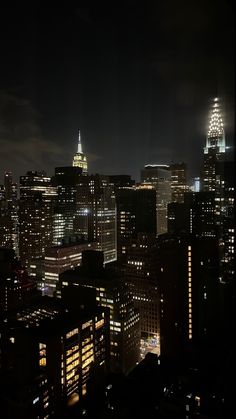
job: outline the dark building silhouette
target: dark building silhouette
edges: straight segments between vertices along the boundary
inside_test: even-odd
[[[215,192],[211,191],[212,192],[188,192],[184,194],[184,203],[172,203],[168,204],[168,233],[173,234],[177,234],[181,233],[188,234],[192,234],[197,237],[218,237],[218,228],[216,222],[215,197]]]
[[[139,187],[134,188],[121,188],[116,191],[117,215],[117,253],[118,261],[124,263],[126,259],[127,247],[132,239],[136,237],[138,233],[156,233],[156,192],[154,189],[150,189]]]
[[[1,410],[6,418],[60,417],[69,415],[68,408],[78,403],[83,406],[83,402],[89,397],[89,387],[91,379],[94,384],[101,379],[109,366],[109,323],[108,312],[104,309],[97,307],[88,310],[77,305],[76,309],[50,298],[44,297],[33,305],[28,306],[18,312],[1,325],[1,333],[2,363],[0,372],[1,394]]]
[[[11,312],[19,308],[28,303],[39,295],[36,284],[28,275],[27,271],[20,263],[16,257],[15,253],[13,249],[0,248],[0,317],[3,318]]]
[[[204,342],[205,345],[213,345],[218,334],[219,312],[219,283],[218,279],[219,269],[218,242],[216,238],[212,237],[201,237],[170,235],[164,235],[158,239],[158,255],[160,290],[160,307],[161,355],[165,357],[175,359],[182,355],[187,348]]]

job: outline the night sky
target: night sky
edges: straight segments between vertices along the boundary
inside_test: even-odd
[[[0,183],[4,170],[12,170],[15,180],[28,170],[44,170],[51,176],[56,166],[71,165],[77,146],[78,129],[81,130],[83,150],[88,155],[89,173],[118,174],[130,174],[139,182],[141,168],[147,163],[187,162],[190,176],[199,175],[206,130],[210,99],[218,94],[223,100],[226,141],[232,145],[234,113],[234,15],[230,1],[192,0],[143,2],[127,1],[111,1],[109,6],[101,1],[92,3],[85,1],[84,6],[44,8],[36,2],[28,9],[21,4],[17,7],[1,7],[0,42],[1,49],[0,82]]]

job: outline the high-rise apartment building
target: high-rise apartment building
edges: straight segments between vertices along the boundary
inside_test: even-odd
[[[53,229],[52,231],[54,209],[56,196],[56,190],[51,184],[51,179],[43,172],[38,172],[32,171],[23,176],[20,177],[20,190],[19,213],[19,249],[21,262],[29,269],[33,261],[41,260],[44,257],[46,248],[51,246],[53,241]]]
[[[171,166],[167,165],[150,164],[145,166],[141,173],[141,181],[146,184],[150,184],[154,186],[156,190],[156,195],[157,217],[157,235],[162,234],[167,232],[167,206],[170,201],[171,203],[171,176],[170,167]]]
[[[82,150],[81,135],[79,130],[78,147],[77,152],[74,156],[73,161],[73,165],[74,167],[78,167],[82,169],[82,173],[85,174],[87,174],[88,170],[87,162],[87,158],[85,154],[84,154]]]
[[[114,190],[114,186],[109,183],[109,177],[101,175],[91,175],[89,176],[80,176],[76,188],[76,212],[74,220],[74,233],[84,237],[88,242],[95,241],[98,243],[98,249],[104,251],[104,259],[105,263],[117,260],[116,227],[116,206]]]

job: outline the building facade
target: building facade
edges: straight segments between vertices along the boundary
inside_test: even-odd
[[[169,165],[150,164],[145,166],[141,173],[141,181],[146,184],[150,184],[154,186],[156,190],[157,219],[157,235],[162,234],[167,232],[167,206],[170,201],[171,203],[171,174]]]
[[[20,259],[25,266],[30,269],[30,265],[33,261],[42,259],[44,257],[46,248],[52,245],[53,239],[53,228],[52,230],[54,210],[56,197],[57,196],[55,188],[52,186],[50,177],[46,176],[45,172],[34,172],[30,171],[24,176],[20,176],[20,190],[19,213],[19,249]]]
[[[98,244],[98,249],[104,252],[104,259],[105,263],[117,260],[117,243],[116,236],[117,232],[116,227],[116,204],[114,191],[114,187],[109,182],[109,177],[101,175],[93,175],[89,176],[80,176],[76,189],[76,212],[74,220],[74,232],[90,242],[95,240]]]

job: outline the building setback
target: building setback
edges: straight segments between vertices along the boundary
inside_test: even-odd
[[[76,243],[71,242],[71,243],[51,247],[46,249],[45,256],[45,266],[44,289],[44,293],[52,296],[56,290],[57,285],[59,280],[59,275],[63,272],[69,269],[72,269],[80,265],[82,258],[82,253],[84,250],[91,249],[96,250],[97,246],[96,242],[89,243],[84,240],[81,240]]]

